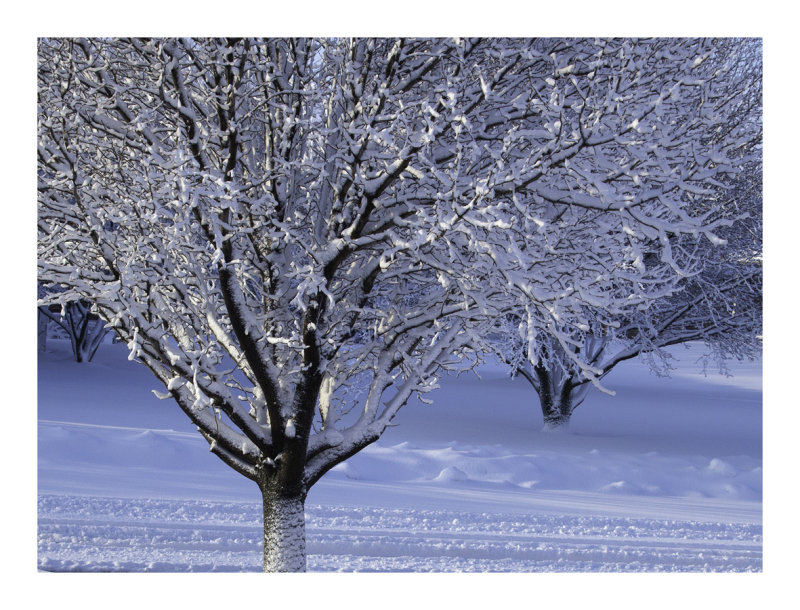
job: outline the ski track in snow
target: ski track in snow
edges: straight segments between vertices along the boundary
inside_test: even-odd
[[[471,572],[753,572],[762,570],[762,525],[751,523],[728,523],[603,516],[529,515],[477,512],[307,505],[308,571]],[[39,495],[39,569],[43,571],[146,572],[258,572],[261,568],[261,528],[259,506],[250,503],[106,498],[85,496]]]

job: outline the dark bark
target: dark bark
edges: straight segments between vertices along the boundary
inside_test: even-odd
[[[295,418],[291,420],[293,431],[288,434],[284,428],[282,451],[278,455],[273,465],[264,462],[260,470],[259,485],[263,500],[264,550],[264,572],[302,572],[306,570],[305,528],[304,505],[308,489],[304,479],[310,434],[322,377],[319,371],[319,354],[312,322],[317,316],[313,307],[307,314],[305,340],[304,362],[306,366],[301,383],[295,392]]]
[[[534,385],[538,394],[544,421],[544,429],[549,430],[563,429],[568,426],[575,407],[573,393],[576,386],[572,378],[568,376],[557,385],[548,369],[538,364],[534,369],[538,383]],[[525,376],[530,381],[531,377]]]

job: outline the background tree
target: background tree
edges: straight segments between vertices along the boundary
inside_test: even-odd
[[[579,353],[584,362],[603,371],[591,379],[584,375],[581,368],[557,340],[549,336],[539,337],[533,358],[519,337],[520,319],[514,315],[504,319],[500,330],[502,335],[494,334],[494,348],[511,368],[512,376],[520,375],[530,383],[538,397],[546,430],[561,429],[568,425],[574,410],[583,403],[589,391],[620,363],[639,356],[647,356],[652,370],[661,374],[669,374],[669,356],[661,350],[669,346],[701,341],[708,349],[703,366],[704,371],[710,359],[714,360],[721,372],[725,372],[728,358],[753,359],[761,350],[762,306],[762,271],[760,261],[740,261],[707,276],[685,281],[679,293],[659,300],[639,315],[621,320],[615,328],[598,329],[592,333],[573,333],[571,340],[580,345]]]
[[[524,294],[529,343],[541,332],[562,338],[552,320],[586,329],[669,291],[692,263],[669,249],[668,235],[693,234],[710,240],[725,221],[712,209],[694,216],[691,201],[712,180],[725,181],[735,168],[728,161],[737,142],[699,143],[691,126],[714,129],[725,117],[707,110],[715,104],[718,76],[706,61],[714,49],[708,41],[652,40],[164,39],[43,40],[39,41],[39,278],[62,288],[64,298],[86,299],[130,348],[131,358],[146,364],[209,443],[212,453],[258,485],[264,501],[264,570],[301,570],[305,568],[304,503],[308,490],[326,471],[376,440],[411,395],[432,391],[441,372],[475,364],[471,347]],[[648,267],[636,263],[653,240],[665,243],[660,260]],[[577,363],[581,355],[564,342]]]
[[[47,329],[50,322],[56,325],[69,338],[73,354],[77,362],[90,362],[108,332],[104,321],[92,312],[91,304],[84,300],[71,301],[45,306],[38,307],[40,350],[44,351],[46,345]],[[45,298],[48,290],[39,286],[39,298]]]
[[[713,52],[708,61],[725,77],[707,112],[725,117],[724,123],[709,129],[679,106],[674,109],[686,132],[699,142],[724,147],[727,142],[736,142],[726,153],[741,168],[723,184],[711,181],[704,188],[692,190],[698,196],[686,201],[698,215],[714,210],[729,220],[729,225],[719,230],[718,240],[709,240],[688,234],[661,236],[646,247],[637,264],[647,267],[675,258],[676,251],[686,263],[674,290],[616,317],[590,327],[581,328],[554,320],[555,333],[539,335],[534,346],[528,341],[527,318],[518,312],[505,315],[491,336],[490,346],[511,368],[512,375],[522,375],[537,393],[546,429],[559,429],[567,425],[574,410],[584,401],[589,390],[600,382],[618,363],[639,356],[647,357],[653,370],[663,375],[670,367],[662,348],[689,342],[703,342],[709,350],[706,355],[724,372],[727,358],[753,358],[761,351],[762,305],[762,189],[761,185],[762,79],[761,40],[755,39],[713,40]],[[638,184],[652,183],[654,175],[643,171]]]

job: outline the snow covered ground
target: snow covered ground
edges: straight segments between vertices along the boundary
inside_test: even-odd
[[[310,493],[307,504],[309,571],[460,572],[758,572],[762,570],[762,400],[760,363],[733,363],[734,377],[701,374],[696,363],[700,347],[674,349],[676,367],[670,379],[657,378],[639,361],[623,364],[606,379],[616,398],[596,392],[576,412],[569,434],[544,433],[533,393],[522,380],[510,380],[500,366],[484,365],[480,379],[472,375],[444,379],[432,405],[409,403],[381,440],[325,476]],[[221,464],[173,403],[156,399],[149,390],[157,387],[144,367],[128,362],[125,346],[104,344],[91,365],[72,363],[67,345],[50,341],[49,351],[38,358],[38,566],[41,571],[257,572],[260,568],[260,505],[256,486]]]

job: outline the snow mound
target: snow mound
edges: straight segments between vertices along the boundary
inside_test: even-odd
[[[453,466],[449,466],[441,470],[435,480],[445,482],[458,482],[467,481],[469,478],[463,470]]]
[[[732,477],[737,475],[737,470],[729,463],[723,460],[717,458],[713,458],[708,465],[707,470],[713,473],[728,477]]]

